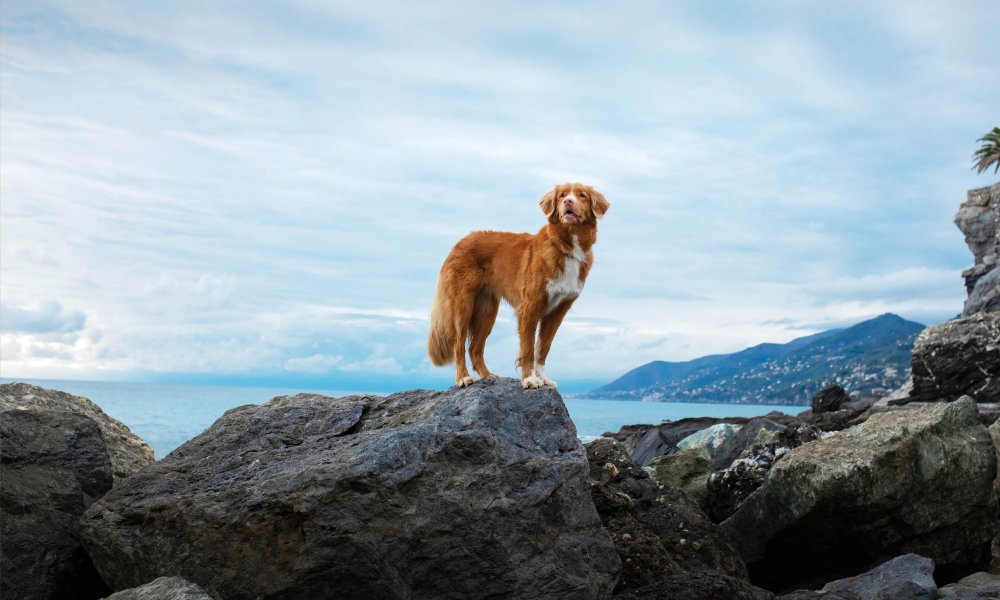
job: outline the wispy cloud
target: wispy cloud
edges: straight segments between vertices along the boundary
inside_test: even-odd
[[[1000,99],[1000,67],[993,58],[992,24],[1000,21],[1000,6],[984,0],[946,4],[846,2],[818,8],[780,3],[586,5],[475,3],[335,3],[159,4],[9,0],[2,13],[0,175],[4,375],[122,376],[139,373],[304,373],[331,377],[363,372],[451,379],[424,359],[425,320],[440,263],[458,237],[473,229],[534,230],[542,224],[535,200],[558,180],[585,180],[605,191],[614,206],[602,226],[593,276],[553,347],[553,377],[610,377],[649,359],[680,359],[796,337],[823,323],[854,321],[890,310],[929,323],[959,313],[964,292],[958,272],[972,260],[950,221],[967,188],[991,183],[968,169],[975,139],[993,125]],[[516,347],[512,314],[503,310],[486,355],[499,371],[511,373]]]

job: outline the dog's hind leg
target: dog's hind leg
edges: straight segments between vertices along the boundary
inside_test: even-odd
[[[456,369],[456,386],[461,387],[471,386],[474,381],[469,372],[466,361],[466,344],[470,336],[470,330],[477,296],[482,285],[482,271],[476,266],[467,266],[456,269],[453,275],[453,282],[451,302],[452,308],[452,325],[455,334],[453,340],[453,359]]]
[[[471,359],[472,367],[481,378],[490,378],[496,376],[488,369],[484,359],[484,352],[486,340],[493,328],[498,312],[500,301],[498,297],[486,290],[481,290],[477,297],[470,324],[470,341],[469,354]]]

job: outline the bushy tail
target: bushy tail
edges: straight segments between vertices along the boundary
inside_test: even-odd
[[[436,366],[443,366],[453,362],[454,335],[450,326],[451,321],[447,307],[447,295],[443,287],[443,274],[438,280],[436,292],[430,318],[430,330],[428,340],[428,354],[432,363]]]

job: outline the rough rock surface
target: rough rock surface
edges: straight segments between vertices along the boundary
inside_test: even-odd
[[[747,448],[729,466],[710,475],[706,485],[706,494],[703,504],[708,515],[714,522],[720,522],[732,515],[743,501],[765,481],[768,472],[777,461],[792,449],[819,438],[821,432],[806,423],[797,425],[780,426],[766,419],[759,418],[751,421],[745,428],[750,433],[756,431],[756,436],[747,443]]]
[[[838,591],[849,590],[854,592],[863,600],[937,600],[937,586],[933,577],[935,564],[931,559],[914,554],[907,554],[890,560],[863,574],[830,582],[823,587],[823,591]]]
[[[968,295],[963,312],[963,316],[969,316],[976,313],[985,311],[990,312],[1000,311],[1000,269],[994,268],[979,278]]]
[[[741,425],[747,422],[747,418],[737,417],[720,419],[708,417],[688,418],[675,421],[668,421],[648,429],[638,439],[634,448],[630,450],[632,460],[641,465],[647,465],[657,457],[673,453],[678,451],[678,442],[690,435],[707,428],[718,423],[731,423]]]
[[[719,449],[731,441],[741,429],[740,425],[728,423],[718,423],[686,437],[676,444],[680,450],[696,447],[704,447],[713,458]]]
[[[695,446],[675,453],[656,458],[645,468],[657,482],[666,486],[678,487],[700,504],[706,498],[707,490],[707,482],[713,470],[711,456],[707,448],[703,446]]]
[[[841,405],[852,400],[842,387],[838,385],[831,385],[819,391],[813,396],[811,408],[814,414],[838,411]]]
[[[968,246],[974,257],[974,266],[962,272],[971,301],[974,291],[983,278],[995,270],[1000,260],[1000,183],[987,187],[970,190],[955,217],[955,224],[962,232]],[[968,301],[962,316],[967,316],[984,309],[973,306]]]
[[[938,598],[949,598],[970,599],[974,598],[991,599],[1000,599],[1000,575],[983,572],[978,572],[963,578],[957,582],[938,588]]]
[[[1000,402],[1000,312],[981,312],[973,315],[928,328],[919,334],[914,345],[912,361],[913,388],[907,401],[924,401],[953,400],[963,395],[968,395],[978,402]]]
[[[591,500],[587,457],[559,394],[553,389],[523,390],[516,379],[495,379],[441,392],[417,390],[384,397],[357,396],[338,399],[306,394],[231,409],[205,432],[122,483],[87,511],[81,522],[87,547],[103,577],[118,589],[140,585],[163,573],[178,574],[225,599],[324,598],[601,598],[610,596],[621,562]]]
[[[112,471],[100,429],[93,420],[82,415],[68,412],[29,410],[11,410],[3,413],[0,422],[0,505],[0,543],[2,550],[0,561],[0,598],[11,600],[96,598],[110,591],[103,583],[79,541],[77,520],[88,506],[112,487]]]
[[[997,454],[970,398],[920,409],[876,414],[863,424],[791,450],[771,468],[763,485],[748,497],[723,525],[741,551],[755,582],[770,590],[791,587],[803,581],[827,580],[856,573],[881,556],[914,552],[934,559],[945,579],[983,568],[989,560],[989,543],[1000,528],[993,482],[997,467]]]
[[[9,383],[0,385],[0,412],[21,408],[39,410],[48,410],[77,413],[92,419],[98,424],[110,457],[114,479],[116,483],[154,461],[154,452],[141,438],[134,434],[121,422],[107,415],[94,403],[86,398],[59,391],[51,390],[24,383]]]
[[[210,596],[198,586],[180,577],[174,576],[170,577],[160,577],[144,585],[115,593],[110,596],[105,600],[213,600]]]
[[[624,446],[608,439],[599,439],[586,446],[590,470],[592,496],[603,525],[610,535],[622,562],[622,572],[615,591],[624,593],[647,585],[669,575],[701,570],[717,570],[742,579],[747,579],[746,566],[719,526],[709,521],[694,501],[678,489],[658,484],[640,467],[630,459]]]
[[[732,577],[719,572],[700,571],[669,576],[629,593],[615,596],[616,600],[774,600],[775,596],[771,593],[755,586],[744,580]]]

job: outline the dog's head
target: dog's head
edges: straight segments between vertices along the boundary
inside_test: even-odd
[[[551,223],[556,224],[574,225],[593,224],[605,214],[610,207],[609,203],[603,195],[592,187],[579,183],[565,183],[556,186],[542,197],[539,202],[542,211]]]

